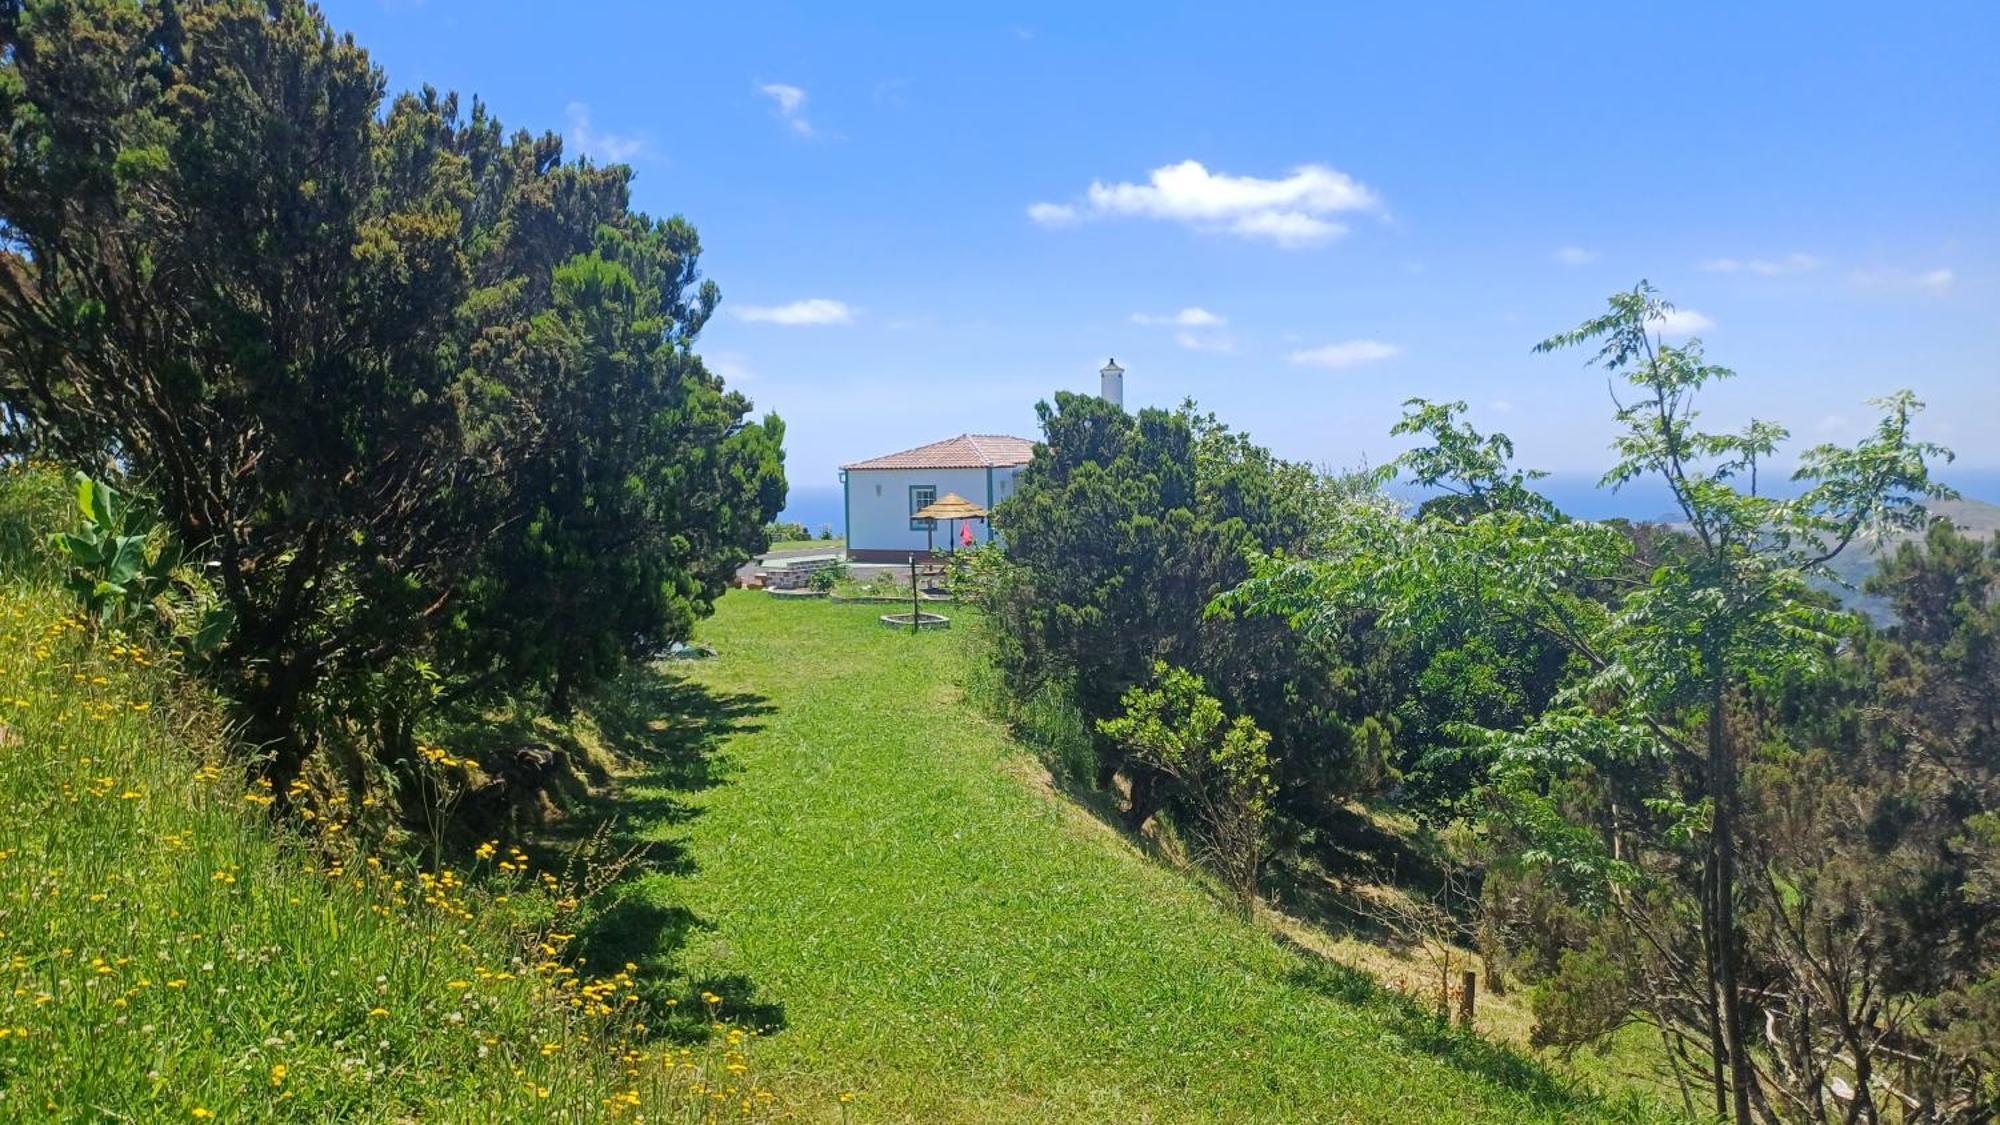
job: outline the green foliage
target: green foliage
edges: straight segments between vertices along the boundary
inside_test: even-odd
[[[816,569],[808,579],[808,588],[827,594],[832,591],[849,576],[850,570],[845,563],[836,563]]]
[[[382,73],[311,6],[227,0],[145,5],[38,0],[0,7],[0,394],[8,433],[73,465],[118,464],[148,488],[174,541],[203,562],[235,623],[214,667],[241,710],[244,734],[281,782],[320,746],[345,748],[354,777],[409,761],[425,711],[542,690],[563,705],[629,657],[687,637],[784,502],[781,423],[749,421],[749,403],[703,366],[692,345],[720,297],[698,271],[700,244],[690,224],[631,211],[628,168],[565,160],[559,137],[506,132],[485,106],[426,88],[385,101]],[[84,538],[73,545],[105,607],[155,579],[119,542]]]
[[[155,515],[105,482],[76,473],[74,497],[78,520],[74,530],[49,534],[48,540],[67,565],[68,583],[89,616],[101,626],[124,627],[147,624],[159,627],[189,655],[202,660],[212,655],[226,640],[231,617],[213,590]]]
[[[1048,679],[1042,682],[1017,708],[1015,718],[1019,734],[1058,775],[1073,786],[1089,786],[1096,778],[1099,762],[1090,724],[1076,702],[1074,689],[1063,680]]]
[[[49,550],[48,538],[52,530],[71,523],[75,495],[60,472],[48,465],[21,461],[0,465],[0,573],[62,580],[60,553]]]
[[[1575,960],[1568,1006],[1563,1026],[1605,1034],[1622,1020],[1579,1014],[1640,1012],[1660,1029],[1685,1080],[1712,1093],[1716,1112],[1746,1124],[1766,1098],[1822,1105],[1831,1073],[1753,1044],[1752,1029],[1771,1019],[1797,1037],[1803,1060],[1847,1042],[1840,1024],[1817,1009],[1753,998],[1748,980],[1795,980],[1813,961],[1776,926],[1755,934],[1737,912],[1762,909],[1739,853],[1762,838],[1744,827],[1757,793],[1744,779],[1746,706],[1781,683],[1818,683],[1834,672],[1834,654],[1860,627],[1807,588],[1842,550],[1864,535],[1921,524],[1924,500],[1947,494],[1929,480],[1928,465],[1949,453],[1910,436],[1917,403],[1906,392],[1883,400],[1875,434],[1851,448],[1819,446],[1801,455],[1796,499],[1777,500],[1757,492],[1758,467],[1778,448],[1785,431],[1762,421],[1734,434],[1698,430],[1697,398],[1732,372],[1705,361],[1699,340],[1668,346],[1654,332],[1671,308],[1644,284],[1612,297],[1608,313],[1543,342],[1537,350],[1594,344],[1596,361],[1627,385],[1616,400],[1620,432],[1606,487],[1652,478],[1673,495],[1682,523],[1665,530],[1572,521],[1530,488],[1533,476],[1510,468],[1511,444],[1458,422],[1462,406],[1413,400],[1397,432],[1422,440],[1397,466],[1446,495],[1409,518],[1384,503],[1351,502],[1331,524],[1319,558],[1268,557],[1226,604],[1283,617],[1308,634],[1334,634],[1359,613],[1421,647],[1458,647],[1478,635],[1483,649],[1557,674],[1546,698],[1518,708],[1479,659],[1440,667],[1469,705],[1451,735],[1479,761],[1490,830],[1581,917],[1612,919],[1618,943],[1654,954],[1643,967],[1608,976],[1601,961]],[[1615,1004],[1603,994],[1615,980],[1639,982]]]
[[[1169,778],[1185,801],[1199,812],[1201,833],[1214,865],[1246,914],[1254,904],[1274,792],[1268,751],[1271,738],[1246,716],[1227,717],[1220,701],[1208,694],[1202,678],[1159,661],[1153,667],[1152,687],[1132,687],[1123,698],[1121,715],[1098,723],[1100,731],[1139,760]]]
[[[979,552],[954,583],[989,610],[996,635],[996,658],[1015,698],[1031,699],[1045,682],[1060,681],[1092,723],[1117,714],[1125,691],[1146,681],[1156,659],[1196,672],[1231,712],[1245,715],[1270,733],[1279,807],[1295,822],[1304,822],[1392,775],[1394,723],[1381,690],[1383,665],[1362,628],[1336,638],[1298,636],[1273,619],[1229,620],[1208,614],[1210,600],[1248,576],[1251,553],[1307,550],[1327,507],[1344,484],[1278,458],[1192,407],[1130,415],[1094,397],[1060,394],[1039,408],[1045,440],[994,518],[1005,543],[998,556]],[[1152,767],[1102,743],[1100,785],[1122,770],[1132,781],[1128,824],[1140,825],[1167,801]]]
[[[126,499],[106,483],[78,474],[76,478],[76,507],[82,521],[75,531],[55,533],[50,540],[69,562],[71,587],[92,617],[107,623],[123,623],[134,610],[143,610],[165,588],[177,560],[171,546],[158,535],[158,524],[134,513]]]
[[[782,422],[774,416],[745,425],[749,402],[705,369],[689,345],[714,306],[713,286],[691,288],[699,241],[681,219],[655,224],[638,216],[626,230],[600,227],[591,250],[557,265],[551,280],[551,307],[534,315],[513,366],[538,389],[541,455],[515,462],[507,504],[521,515],[489,540],[463,614],[464,629],[447,648],[471,665],[491,667],[490,687],[546,685],[558,710],[614,672],[627,657],[684,640],[742,562],[764,547],[763,521],[783,503]]]

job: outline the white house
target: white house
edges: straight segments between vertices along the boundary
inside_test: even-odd
[[[1017,476],[1032,457],[1033,441],[1005,435],[962,435],[905,451],[841,466],[848,558],[858,562],[902,562],[912,553],[923,555],[930,549],[945,551],[953,529],[912,519],[912,514],[952,492],[990,511],[1013,494]],[[987,521],[968,521],[976,542],[985,543],[992,537]]]
[[[913,513],[952,493],[990,511],[1013,494],[1020,470],[1031,460],[1034,442],[1013,436],[964,434],[916,448],[841,466],[848,559],[859,562],[902,562],[911,555],[950,549],[958,530],[913,519]],[[1113,359],[1100,372],[1100,397],[1122,409],[1124,371]],[[968,521],[975,542],[984,544],[994,537],[989,521]]]

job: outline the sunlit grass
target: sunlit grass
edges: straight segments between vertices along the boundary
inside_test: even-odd
[[[72,612],[73,597],[12,553],[0,578],[0,1120],[435,1121],[767,1119],[787,1110],[750,1070],[754,1036],[716,1024],[714,1042],[681,1047],[650,1039],[632,970],[583,979],[568,955],[571,886],[508,844],[488,844],[463,871],[365,851],[342,838],[360,811],[316,791],[313,819],[289,830],[270,821],[271,794],[226,757],[219,710],[177,668],[174,656],[136,637],[100,634]]]
[[[1365,976],[1281,944],[1048,788],[1031,755],[964,699],[958,684],[961,634],[887,631],[875,621],[881,607],[788,603],[743,591],[728,596],[697,638],[721,654],[678,671],[739,718],[712,752],[721,783],[693,797],[694,815],[683,827],[659,827],[689,847],[693,875],[649,878],[641,893],[688,905],[704,919],[676,960],[691,977],[731,977],[785,1017],[759,1057],[788,1088],[824,1092],[855,1087],[868,1119],[923,1121],[1239,1121],[1496,1122],[1646,1115],[1640,1107],[1614,1108],[1517,1054],[1441,1026]]]

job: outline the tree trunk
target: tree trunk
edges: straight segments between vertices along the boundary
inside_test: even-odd
[[[1717,880],[1716,847],[1712,833],[1704,866],[1700,897],[1703,920],[1702,940],[1707,991],[1706,1010],[1715,1119],[1727,1120],[1729,1116],[1728,1089],[1728,1058],[1720,999],[1719,966],[1715,903]]]
[[[1714,860],[1713,895],[1711,921],[1725,1050],[1728,1058],[1733,1117],[1737,1125],[1753,1125],[1750,1086],[1755,1080],[1744,1037],[1741,990],[1737,975],[1737,947],[1733,899],[1735,869],[1734,818],[1737,794],[1735,762],[1728,745],[1725,708],[1725,685],[1718,679],[1712,690],[1708,728],[1708,772],[1715,819],[1711,836]]]
[[[312,748],[302,727],[307,697],[317,683],[319,672],[315,653],[294,648],[266,664],[239,662],[234,672],[244,724],[244,734],[253,752],[250,777],[270,783],[274,811],[282,813],[290,811],[290,785],[299,775]]]
[[[549,698],[549,707],[552,714],[558,717],[568,717],[573,713],[575,700],[575,687],[576,679],[571,662],[567,659],[559,659]]]
[[[1160,805],[1158,776],[1154,770],[1138,762],[1127,759],[1129,786],[1129,804],[1123,815],[1124,825],[1127,831],[1136,835],[1142,832],[1147,822],[1158,812]]]

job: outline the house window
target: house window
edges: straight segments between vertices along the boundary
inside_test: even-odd
[[[923,530],[930,526],[929,521],[913,518],[916,512],[936,501],[937,495],[935,485],[909,486],[909,511],[912,517],[909,524],[910,530]]]

